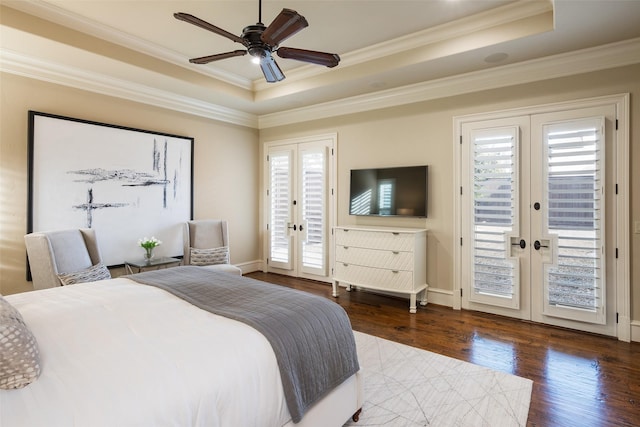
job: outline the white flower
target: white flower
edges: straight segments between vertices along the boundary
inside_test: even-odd
[[[161,245],[162,243],[161,241],[152,236],[151,239],[144,237],[143,238],[138,240],[138,244],[142,247],[146,249],[156,248],[154,247]]]

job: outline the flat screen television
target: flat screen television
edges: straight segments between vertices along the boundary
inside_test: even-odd
[[[356,169],[351,170],[350,179],[350,196],[349,211],[350,215],[377,216],[427,217],[428,165],[403,167]]]

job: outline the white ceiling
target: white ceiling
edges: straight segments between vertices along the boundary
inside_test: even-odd
[[[294,9],[307,18],[309,26],[284,42],[284,46],[338,53],[343,61],[333,69],[274,57],[287,77],[283,82],[266,84],[259,67],[252,64],[248,55],[202,65],[189,64],[187,59],[244,48],[228,39],[173,18],[175,12],[189,13],[237,35],[258,20],[258,0],[209,1],[149,0],[0,0],[3,5],[124,47],[120,53],[94,43],[89,48],[80,41],[53,40],[44,29],[39,35],[3,18],[2,25],[2,51],[37,56],[48,61],[173,93],[191,99],[214,104],[256,115],[262,115],[419,83],[640,37],[640,0],[494,0],[281,0],[263,0],[262,19],[266,26],[284,8]]]

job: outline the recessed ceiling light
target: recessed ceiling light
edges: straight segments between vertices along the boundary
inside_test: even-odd
[[[508,58],[510,56],[509,55],[503,52],[499,52],[497,53],[493,53],[485,58],[484,57],[484,62],[486,62],[490,64],[494,64],[497,62],[501,62]]]
[[[484,58],[485,63],[496,63],[501,62],[508,58],[508,54],[503,52],[500,52],[492,54]]]

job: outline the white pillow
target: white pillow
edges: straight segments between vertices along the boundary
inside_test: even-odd
[[[80,283],[97,281],[112,278],[108,269],[102,262],[83,270],[69,273],[57,274],[63,286]]]
[[[190,248],[190,265],[203,266],[219,264],[229,264],[229,248],[225,246],[223,247],[207,249]]]
[[[37,379],[41,372],[39,351],[36,340],[16,308],[0,295],[0,389],[15,389],[24,387]]]

